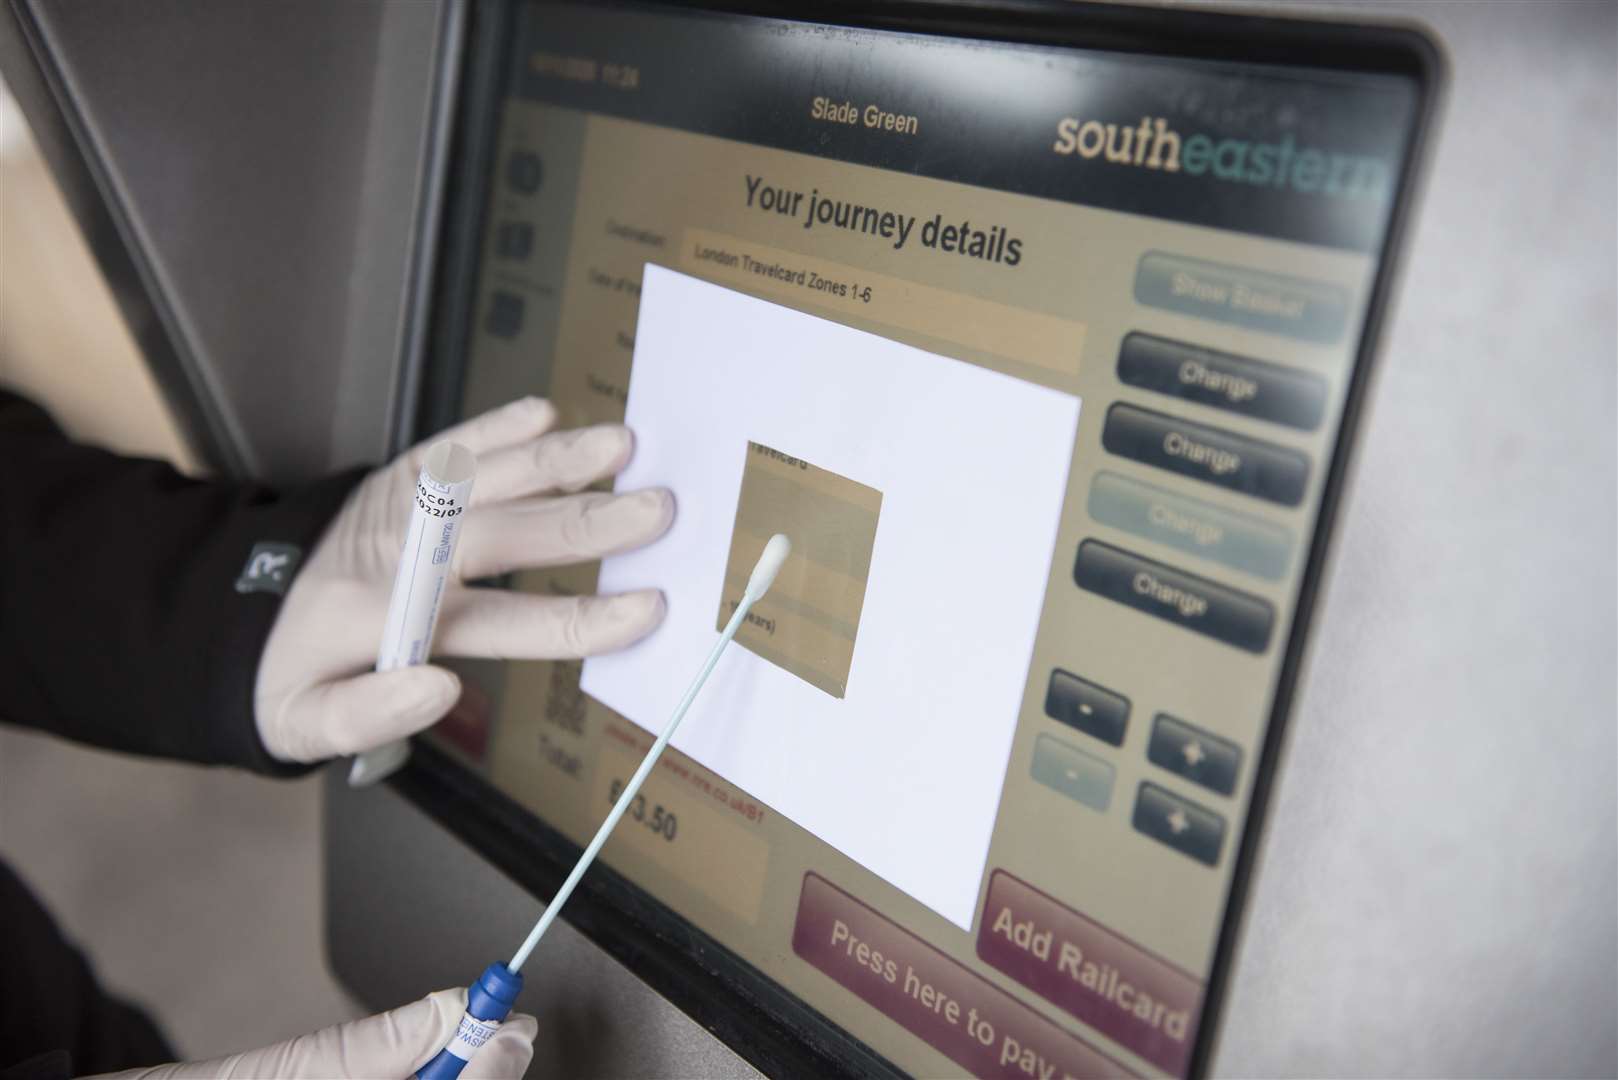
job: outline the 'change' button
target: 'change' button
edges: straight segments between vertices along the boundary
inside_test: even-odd
[[[1293,541],[1290,533],[1282,527],[1103,471],[1094,477],[1088,500],[1088,512],[1097,522],[1272,580],[1279,580],[1288,568]]]
[[[1103,446],[1111,453],[1235,491],[1291,506],[1299,505],[1306,489],[1310,467],[1309,458],[1300,452],[1118,402],[1110,407],[1103,433]]]
[[[1349,295],[1343,287],[1152,251],[1141,258],[1133,285],[1137,303],[1248,328],[1324,344],[1334,343],[1342,336],[1348,320]]]
[[[1081,588],[1250,652],[1262,653],[1268,646],[1275,613],[1269,602],[1094,540],[1084,540],[1079,548],[1074,571],[1075,581]]]
[[[1313,374],[1134,331],[1124,338],[1117,365],[1118,378],[1125,383],[1247,416],[1280,423],[1305,430],[1315,430],[1323,418],[1327,389],[1324,379]]]

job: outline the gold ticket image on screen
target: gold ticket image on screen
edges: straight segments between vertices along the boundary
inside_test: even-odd
[[[792,552],[770,592],[752,608],[734,640],[762,658],[837,699],[845,697],[882,501],[882,492],[767,446],[749,441],[716,626],[722,630],[738,606],[750,572],[770,536],[781,531],[792,540]]]

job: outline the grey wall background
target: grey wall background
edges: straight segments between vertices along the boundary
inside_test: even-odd
[[[1370,1076],[1618,1075],[1618,778],[1614,561],[1618,555],[1615,270],[1617,8],[1607,3],[1380,4],[1377,8],[1427,20],[1451,53],[1452,92],[1362,442],[1358,472],[1297,712],[1217,1065],[1227,1075],[1350,1074]]]
[[[1290,6],[1286,9],[1412,15],[1434,27],[1452,56],[1453,84],[1363,440],[1241,951],[1216,1069],[1229,1076],[1618,1075],[1618,582],[1618,387],[1614,146],[1618,120],[1618,16],[1609,2]],[[264,469],[297,474],[372,446],[381,429],[336,417],[342,363],[381,364],[397,337],[398,245],[410,200],[387,203],[390,152],[407,156],[419,126],[427,21],[416,3],[277,6],[173,0],[126,10],[54,0],[108,148],[131,162],[122,178],[206,354],[245,378],[242,416]],[[115,761],[33,737],[0,733],[0,849],[42,890],[125,989],[148,997],[195,1055],[291,1034],[353,1009],[319,965],[320,885],[313,786],[275,786],[181,767]],[[711,1040],[648,1000],[616,1019],[613,969],[586,945],[571,960],[570,998],[583,1016],[608,1016],[588,1037],[632,1043],[638,1030],[670,1033],[610,1067],[618,1073],[698,1074],[715,1062]],[[247,959],[212,1003],[176,995],[184,975],[212,971],[226,941]],[[421,19],[390,40],[402,53],[377,110],[379,25]],[[325,373],[289,402],[273,398],[295,360]],[[532,904],[494,877],[490,901],[513,919]],[[395,1001],[417,991],[420,972],[398,979]],[[539,1056],[556,1068],[576,1059],[556,1045]]]

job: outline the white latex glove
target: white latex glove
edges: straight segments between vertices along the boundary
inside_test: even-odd
[[[452,1037],[466,1007],[466,989],[439,991],[403,1007],[255,1050],[206,1061],[170,1064],[102,1076],[101,1080],[255,1080],[305,1078],[312,1080],[403,1080],[432,1059]],[[514,1012],[476,1053],[460,1075],[467,1080],[520,1080],[529,1065],[538,1028],[534,1016]]]
[[[653,630],[665,616],[664,596],[655,588],[608,597],[554,597],[467,586],[463,583],[519,569],[582,562],[644,545],[664,534],[674,518],[674,498],[663,488],[620,494],[577,491],[624,468],[634,447],[631,433],[619,424],[555,432],[556,410],[543,399],[525,398],[481,415],[422,444],[366,477],[354,490],[296,577],[268,638],[257,677],[254,714],[265,749],[280,760],[306,762],[362,752],[417,732],[441,718],[460,697],[460,680],[446,668],[424,665],[375,674],[373,670],[421,461],[430,445],[450,438],[477,455],[477,476],[440,612],[434,655],[518,659],[572,659],[624,647]]]

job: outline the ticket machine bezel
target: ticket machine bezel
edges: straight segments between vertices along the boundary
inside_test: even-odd
[[[1421,101],[1397,187],[1387,243],[1379,266],[1322,497],[1319,524],[1309,547],[1293,629],[1285,645],[1274,707],[1258,757],[1248,825],[1243,831],[1189,1071],[1196,1077],[1208,1071],[1248,890],[1262,844],[1264,818],[1307,645],[1307,633],[1330,554],[1330,539],[1351,470],[1352,453],[1444,78],[1440,47],[1414,25],[1352,25],[1268,16],[1025,0],[1003,3],[967,2],[800,3],[736,0],[699,4],[677,0],[657,7],[796,19],[836,25],[1188,58],[1398,74],[1415,80]],[[599,863],[570,902],[565,918],[766,1074],[879,1075],[897,1070],[852,1034],[829,1021],[621,875]],[[494,120],[510,36],[501,30],[520,0],[477,6],[469,26],[429,341],[415,430],[428,433],[455,420],[443,404],[456,400],[458,370],[452,360],[464,355],[471,299],[461,283],[474,279],[481,227],[480,204],[491,164]],[[551,895],[579,849],[429,745],[395,781],[400,791],[538,896]]]

